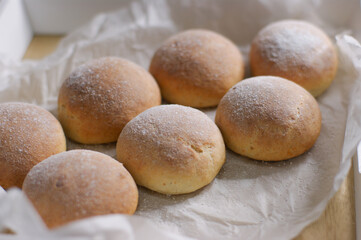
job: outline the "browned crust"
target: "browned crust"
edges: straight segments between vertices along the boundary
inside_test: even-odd
[[[34,105],[25,103],[17,103],[6,103],[0,104],[0,185],[5,189],[12,187],[17,187],[21,188],[25,177],[32,167],[41,161],[52,155],[62,152],[66,150],[66,142],[63,130],[57,119],[50,113],[44,109]]]
[[[49,158],[34,167],[27,176],[24,182],[23,190],[35,207],[49,228],[53,228],[67,223],[71,221],[98,215],[118,213],[127,214],[134,214],[138,203],[138,191],[135,183],[131,176],[123,166],[119,162],[104,154],[92,151],[84,150],[73,150],[56,155]]]
[[[160,105],[161,101],[160,90],[152,76],[144,69],[129,61],[120,58],[112,57],[107,57],[94,60],[84,65],[73,71],[63,84],[59,92],[58,107],[59,120],[64,128],[65,134],[70,138],[80,143],[93,144],[107,143],[116,141],[121,131],[127,122],[143,111],[153,106]]]
[[[336,74],[338,66],[338,61],[337,52],[331,40],[323,31],[311,24],[303,21],[285,20],[270,24],[260,31],[253,41],[251,46],[250,55],[249,53],[251,70],[254,76],[267,75],[279,76],[293,81],[307,89],[314,97],[321,95],[331,84]]]
[[[272,161],[285,160],[299,155],[311,148],[319,136],[321,128],[321,113],[318,105],[314,97],[301,87],[293,82],[277,77],[265,76],[263,77],[256,77],[247,79],[236,85],[227,93],[221,101],[217,109],[215,121],[222,133],[227,146],[233,151],[240,154],[257,160]]]
[[[188,30],[172,37],[165,41],[159,49],[155,53],[152,59],[149,70],[158,82],[163,96],[168,102],[195,107],[207,107],[216,106],[225,93],[236,83],[243,79],[244,73],[244,63],[240,52],[232,42],[219,34],[205,30]]]
[[[198,110],[187,107],[176,105],[164,105],[152,108],[139,115],[127,124],[120,135],[117,144],[117,156],[119,161],[123,163],[138,184],[158,192],[166,194],[180,194],[192,192],[210,183],[218,173],[225,160],[225,146],[220,132],[216,125],[203,113]]]

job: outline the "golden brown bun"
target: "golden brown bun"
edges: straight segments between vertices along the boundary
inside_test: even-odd
[[[10,102],[12,103],[4,103],[0,104],[0,186],[6,189],[13,187],[17,187],[21,188],[25,177],[32,167],[43,160],[54,154],[62,152],[66,150],[66,142],[63,130],[57,119],[48,111],[32,104]]]
[[[73,150],[55,155],[45,160],[34,167],[25,178],[23,190],[39,213],[48,227],[53,228],[67,223],[71,221],[93,216],[109,214],[134,214],[138,203],[138,192],[137,187],[133,179],[126,169],[119,162],[108,156],[98,152],[86,150]]]
[[[243,78],[244,74],[244,63],[240,52],[237,48],[231,41],[217,33],[205,30],[188,30],[172,37],[166,40],[153,56],[149,70],[159,84],[163,97],[169,102],[195,107],[207,107],[216,106],[225,93],[235,84]]]
[[[192,192],[210,183],[217,174],[224,163],[225,159],[225,146],[221,134],[219,130],[212,120],[200,111],[192,108],[176,105],[161,105],[163,106],[154,107],[142,113],[128,123],[123,130],[119,137],[116,148],[118,160],[123,163],[138,184],[158,192],[166,194],[180,194]]]
[[[289,20],[285,20],[270,24],[260,31],[253,41],[251,46],[250,57],[250,64],[252,72],[254,76],[265,75],[272,75],[286,78],[300,85],[309,91],[312,95],[316,97],[322,94],[329,86],[332,82],[336,74],[338,63],[337,52],[328,36],[323,31],[311,24],[303,21]]]
[[[299,155],[311,148],[319,136],[321,128],[321,113],[318,104],[312,95],[303,88],[292,82],[279,77],[264,76],[246,79],[234,86],[222,99],[217,109],[215,121],[222,133],[227,146],[236,153],[258,160],[271,161],[285,160]]]
[[[153,106],[160,105],[161,101],[160,91],[155,80],[146,70],[131,62],[120,58],[112,57],[105,57],[99,59],[93,60],[73,71],[63,84],[60,90],[58,102],[58,107],[59,119],[64,129],[66,135],[73,140],[81,143],[90,144],[98,144],[111,142],[115,142],[126,123],[143,111]]]

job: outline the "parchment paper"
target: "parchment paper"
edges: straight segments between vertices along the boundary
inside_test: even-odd
[[[108,55],[125,57],[147,68],[152,54],[167,37],[182,30],[192,28],[207,28],[225,35],[235,42],[243,52],[246,62],[250,43],[257,32],[268,23],[285,18],[305,19],[321,27],[332,37],[336,36],[335,41],[339,49],[340,61],[338,74],[330,88],[318,99],[323,117],[321,134],[314,147],[302,156],[282,162],[268,163],[251,160],[228,151],[226,163],[214,181],[209,185],[194,193],[178,196],[161,195],[140,187],[139,205],[135,216],[131,217],[119,215],[102,216],[73,223],[54,231],[48,231],[20,192],[16,189],[0,196],[0,230],[10,229],[18,233],[21,238],[52,239],[68,238],[87,239],[91,237],[98,239],[183,239],[187,236],[199,239],[289,239],[295,236],[307,225],[319,217],[330,199],[340,186],[350,167],[350,159],[361,137],[361,80],[359,76],[361,69],[361,46],[356,40],[345,33],[351,34],[357,38],[361,36],[361,30],[356,28],[360,18],[358,1],[316,0],[270,1],[264,0],[244,1],[228,0],[224,1],[188,0],[180,1],[146,0],[129,2],[116,12],[96,16],[90,23],[70,34],[63,40],[54,54],[40,61],[12,62],[4,58],[0,59],[0,102],[13,101],[31,102],[47,108],[56,115],[56,103],[59,86],[73,68],[90,59]],[[115,158],[115,144],[89,146],[68,142],[68,149],[85,148],[101,151]],[[206,109],[207,115],[214,119],[214,109]]]

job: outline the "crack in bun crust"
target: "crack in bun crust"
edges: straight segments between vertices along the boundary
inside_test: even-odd
[[[206,115],[200,111],[192,108],[178,105],[163,105],[146,110],[127,124],[120,135],[116,147],[118,160],[123,163],[138,184],[158,192],[166,194],[181,194],[195,191],[210,183],[220,170],[225,160],[225,146],[220,131],[211,119]]]

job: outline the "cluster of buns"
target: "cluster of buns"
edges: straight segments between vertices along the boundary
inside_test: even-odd
[[[256,77],[244,80],[244,64],[242,56],[234,43],[219,34],[205,30],[188,30],[166,40],[154,54],[148,71],[130,61],[116,57],[105,57],[93,60],[75,69],[61,86],[58,101],[58,114],[60,123],[47,111],[33,105],[20,103],[0,104],[0,185],[4,187],[21,186],[49,227],[56,227],[74,220],[92,216],[113,213],[134,214],[138,201],[137,184],[164,194],[183,194],[198,190],[211,182],[224,164],[226,156],[225,143],[232,151],[256,160],[273,161],[288,159],[299,155],[311,148],[319,136],[321,128],[321,112],[314,96],[320,95],[330,84],[335,75],[337,67],[337,55],[332,43],[324,33],[313,25],[300,21],[282,21],[270,25],[261,30],[252,43],[250,54],[251,71]],[[86,144],[102,144],[116,141],[117,161],[101,153],[84,150],[66,151],[63,128],[66,136],[75,141]],[[202,112],[191,107],[217,107],[215,123]],[[173,105],[161,105],[161,96]]]

